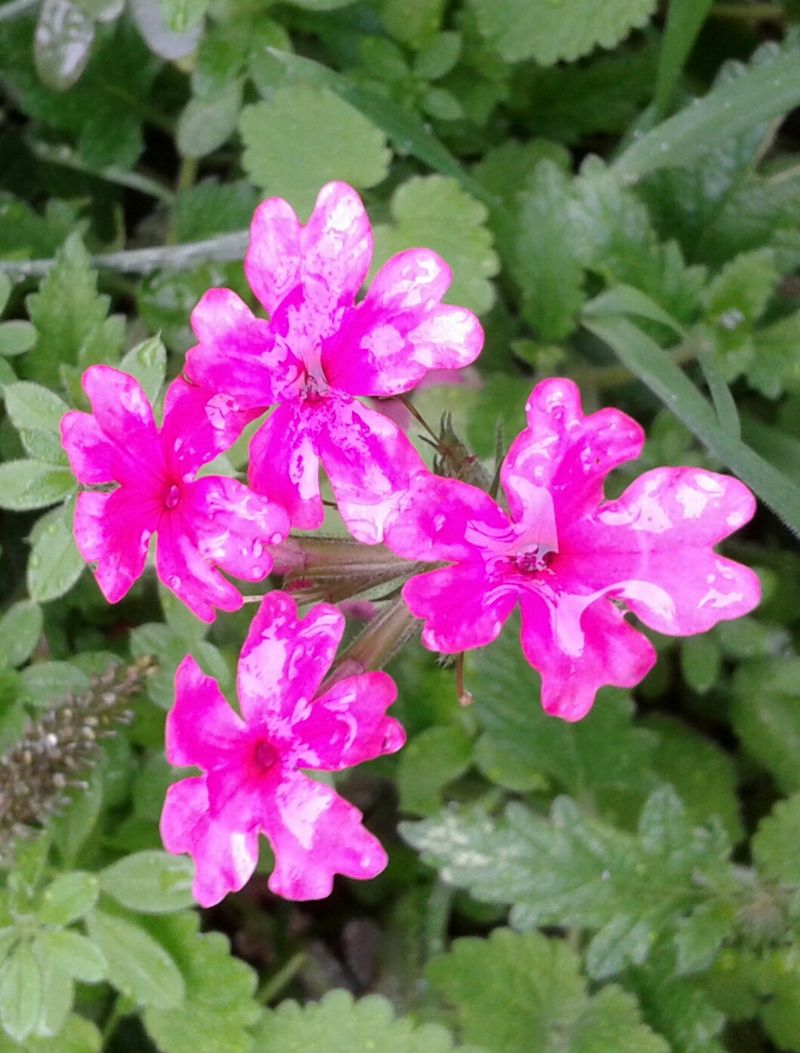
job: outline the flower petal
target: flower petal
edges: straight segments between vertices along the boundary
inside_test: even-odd
[[[386,867],[387,856],[379,841],[362,826],[362,812],[338,796],[329,786],[315,782],[298,772],[293,772],[282,781],[274,798],[265,801],[265,812],[261,829],[270,841],[275,857],[275,868],[268,882],[271,891],[287,899],[304,900],[324,898],[331,893],[335,873],[361,879],[373,878]]]
[[[385,672],[369,672],[338,681],[323,695],[310,701],[296,716],[292,726],[292,758],[294,766],[317,770],[338,771],[399,750],[405,741],[405,732],[397,721],[384,714],[396,698],[397,690],[393,679]]]
[[[94,575],[104,596],[109,603],[115,603],[122,599],[144,571],[149,540],[157,522],[158,510],[143,502],[140,494],[124,487],[110,493],[91,492],[78,494],[74,518],[74,534],[77,547],[84,560],[96,564]]]
[[[194,383],[213,392],[222,392],[233,397],[240,408],[257,408],[263,410],[277,401],[302,373],[302,361],[284,342],[276,341],[269,322],[255,317],[235,293],[227,289],[213,288],[206,292],[192,312],[191,321],[199,343],[189,350],[186,357],[186,374]]]
[[[165,737],[166,758],[170,764],[180,767],[196,766],[208,771],[225,762],[229,755],[243,748],[246,729],[244,723],[224,698],[216,681],[203,673],[192,655],[187,655],[178,666],[175,676],[175,702],[167,717]]]
[[[502,581],[494,583],[487,579],[480,564],[474,563],[447,567],[413,577],[403,587],[402,594],[411,613],[418,618],[426,619],[421,641],[429,650],[452,654],[491,643],[499,634],[518,598],[518,589],[504,585]]]
[[[202,477],[184,486],[181,504],[183,519],[191,519],[192,531],[201,555],[228,573],[248,581],[260,581],[270,573],[272,566],[268,546],[283,543],[289,531],[289,520],[283,509],[236,480],[228,477]]]
[[[96,485],[118,481],[125,470],[125,462],[116,446],[107,440],[101,431],[94,415],[84,412],[74,411],[65,414],[60,421],[61,441],[72,470],[79,482],[89,485]]]
[[[319,490],[319,458],[313,417],[298,404],[286,403],[278,406],[253,437],[251,441],[248,480],[253,490],[267,496],[285,509],[294,528],[307,530],[320,528],[324,519],[324,511]]]
[[[379,271],[363,302],[346,315],[338,337],[327,344],[323,358],[325,372],[332,386],[352,394],[381,396],[392,395],[411,390],[433,369],[458,369],[474,361],[483,346],[483,332],[477,318],[467,309],[439,303],[451,281],[450,268],[436,253],[426,249],[411,249],[392,258]]]
[[[184,515],[180,504],[172,514],[163,514],[160,521],[156,553],[156,567],[159,578],[201,621],[213,622],[216,616],[215,607],[228,612],[238,610],[242,605],[243,601],[238,589],[221,575],[199,549],[191,515]]]
[[[515,439],[504,461],[501,472],[501,479],[512,517],[522,523],[534,488],[545,488],[552,497],[556,520],[559,525],[591,511],[602,500],[605,477],[612,469],[639,456],[644,440],[644,434],[640,426],[626,415],[614,409],[604,409],[587,417],[582,413],[579,389],[572,381],[557,378],[540,382],[533,390],[526,406],[528,428]]]
[[[307,226],[301,227],[293,211],[286,201],[276,198],[266,200],[256,209],[251,226],[250,244],[245,260],[245,272],[253,292],[271,315],[294,286],[318,278],[328,290],[328,302],[332,312],[340,303],[352,301],[365,280],[372,254],[372,237],[369,221],[360,198],[353,188],[341,182],[331,182],[322,188]]]
[[[379,543],[383,538],[384,527],[416,474],[427,470],[421,458],[409,440],[391,420],[355,401],[342,398],[326,402],[326,422],[320,426],[317,439],[320,457],[330,480],[340,513],[350,532],[356,539],[366,544]]]
[[[251,625],[240,656],[237,675],[237,686],[240,708],[249,725],[262,724],[276,740],[291,744],[296,711],[302,714],[319,687],[332,662],[344,630],[344,618],[336,608],[327,604],[315,605],[303,619],[298,619],[296,602],[284,592],[274,591],[266,595]]]
[[[755,501],[748,488],[733,478],[695,468],[662,468],[645,473],[632,483],[618,500],[602,505],[591,517],[570,526],[563,536],[564,570],[589,589],[602,588],[620,598],[648,626],[665,634],[686,635],[705,631],[718,623],[744,615],[756,606],[760,597],[759,579],[749,568],[717,555],[711,547],[748,521],[755,511]]]
[[[426,471],[416,475],[398,502],[385,530],[384,543],[396,554],[404,558],[432,562],[442,561],[463,562],[480,557],[484,552],[503,547],[514,540],[514,530],[508,518],[493,499],[482,490],[461,481],[434,475]]]
[[[164,418],[161,435],[166,461],[177,477],[193,477],[197,470],[231,447],[239,438],[245,426],[259,415],[260,409],[244,409],[229,395],[221,394],[191,385],[179,377],[171,383],[165,395]]]
[[[190,778],[179,781],[168,788],[160,822],[160,832],[165,849],[174,854],[189,853],[195,861],[195,876],[192,887],[193,896],[202,907],[210,907],[221,901],[228,893],[240,890],[253,874],[258,860],[258,833],[254,830],[232,830],[213,820],[210,816],[205,778]]]
[[[585,606],[585,597],[562,596],[554,607],[534,592],[524,592],[521,599],[522,617],[521,644],[527,661],[541,674],[541,703],[546,712],[569,721],[579,721],[592,707],[597,691],[604,686],[633,687],[643,679],[655,663],[656,653],[649,641],[626,622],[621,612],[603,597]]]
[[[147,480],[156,481],[164,477],[163,457],[151,406],[141,386],[133,377],[107,366],[95,365],[88,368],[83,375],[82,384],[91,404],[99,428],[105,438],[118,449],[120,456],[131,465],[130,474],[138,478],[141,486],[147,486]]]

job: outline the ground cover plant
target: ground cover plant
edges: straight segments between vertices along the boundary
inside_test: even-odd
[[[0,22],[0,1053],[272,1053],[385,1050],[389,1053],[762,1053],[800,1050],[800,423],[800,4],[692,0],[5,0]]]

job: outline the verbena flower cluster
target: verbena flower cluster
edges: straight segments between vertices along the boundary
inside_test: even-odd
[[[502,503],[474,485],[432,473],[399,425],[359,399],[412,391],[431,371],[467,367],[480,353],[484,333],[471,311],[441,303],[452,278],[446,262],[425,248],[396,255],[379,270],[363,300],[356,301],[371,264],[373,235],[356,191],[339,182],[324,187],[305,227],[283,199],[265,200],[254,214],[244,272],[269,320],[256,316],[233,291],[211,288],[191,314],[197,344],[187,353],[184,373],[167,390],[161,428],[138,382],[111,367],[91,366],[83,379],[93,413],[69,412],[62,421],[62,441],[76,477],[89,488],[77,497],[74,537],[109,603],[120,600],[144,571],[151,537],[156,536],[155,567],[160,580],[199,618],[207,622],[245,602],[225,574],[253,583],[302,563],[290,529],[315,530],[324,522],[319,470],[323,466],[342,519],[357,543],[385,546],[407,571],[402,594],[410,614],[424,621],[422,641],[430,650],[452,655],[491,643],[516,605],[521,607],[521,642],[526,659],[542,676],[542,703],[548,712],[571,721],[585,716],[602,685],[635,686],[655,663],[654,647],[625,617],[629,611],[656,632],[687,636],[748,612],[759,602],[759,582],[751,570],[716,554],[713,547],[753,516],[754,498],[738,480],[696,468],[662,468],[644,473],[615,500],[604,499],[607,473],[641,454],[643,431],[631,418],[612,408],[584,416],[577,386],[563,378],[537,384],[526,405],[527,427],[513,442],[501,467]],[[303,900],[329,895],[334,874],[367,879],[383,870],[387,856],[355,807],[303,771],[335,772],[400,749],[405,732],[386,712],[397,694],[393,680],[363,657],[333,665],[345,622],[337,607],[319,602],[301,619],[293,596],[270,590],[254,617],[237,666],[238,714],[189,655],[177,668],[175,704],[167,720],[166,750],[169,763],[202,771],[171,786],[160,827],[168,851],[191,853],[196,865],[194,896],[205,906],[244,886],[257,864],[259,832],[268,838],[276,860],[268,886],[278,895]],[[275,406],[250,440],[248,482],[199,472],[240,438],[245,426]],[[438,565],[428,573],[415,573],[419,561]]]

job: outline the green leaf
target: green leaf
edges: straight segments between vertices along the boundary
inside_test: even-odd
[[[0,508],[16,511],[32,510],[46,507],[62,501],[75,490],[75,480],[70,468],[31,459],[18,459],[0,464]]]
[[[7,412],[16,429],[20,432],[31,431],[58,434],[62,417],[69,409],[68,405],[57,395],[42,385],[28,382],[19,382],[5,387],[3,394]]]
[[[80,871],[74,871],[60,875],[48,885],[42,894],[36,913],[41,924],[65,926],[86,914],[96,903],[99,890],[98,880],[95,875]]]
[[[512,273],[522,292],[522,314],[543,341],[564,339],[575,327],[577,313],[583,301],[583,267],[576,251],[574,239],[570,236],[569,201],[569,179],[558,164],[544,159],[537,166],[532,177],[519,195],[519,219],[511,267]]]
[[[105,978],[107,971],[107,963],[105,957],[90,939],[75,930],[60,929],[62,930],[40,932],[37,936],[37,942],[45,955],[57,965],[58,969],[77,980],[88,983],[97,983]]]
[[[632,374],[639,377],[696,436],[709,450],[748,484],[794,533],[800,534],[800,489],[785,476],[742,442],[729,434],[717,422],[714,412],[687,376],[668,354],[641,330],[622,317],[584,317],[584,325],[612,348]]]
[[[736,924],[736,905],[730,902],[720,901],[702,904],[679,922],[675,939],[676,963],[676,975],[683,975],[701,972],[707,969],[716,956],[723,942],[733,934]]]
[[[70,88],[80,77],[88,63],[95,34],[94,20],[79,6],[68,0],[44,0],[39,16],[34,36],[34,58],[37,72],[43,83],[50,88],[60,91]]]
[[[695,105],[689,106],[633,142],[617,159],[613,166],[616,175],[625,183],[632,183],[661,168],[689,164],[709,148],[709,143],[721,143],[746,131],[759,123],[785,114],[800,103],[800,65],[795,54],[783,54],[773,62],[751,68],[741,77],[713,89]]]
[[[402,825],[403,836],[422,853],[424,860],[438,867],[445,882],[464,888],[488,903],[512,903],[511,922],[522,931],[549,925],[585,927],[597,931],[587,950],[586,964],[592,976],[603,978],[646,959],[652,943],[718,890],[729,889],[733,878],[727,860],[730,845],[719,827],[693,828],[673,789],[666,787],[652,793],[640,816],[637,836],[585,815],[569,797],[555,800],[549,822],[519,804],[509,804],[503,818],[496,819],[476,811],[449,810],[436,818]]]
[[[753,859],[759,871],[768,879],[784,885],[800,886],[800,794],[795,794],[791,798],[778,802],[770,815],[760,822],[752,843]]]
[[[479,314],[485,313],[494,303],[495,293],[489,279],[499,270],[499,262],[492,248],[492,237],[486,226],[488,211],[485,205],[471,197],[452,179],[438,175],[410,178],[396,190],[391,199],[392,225],[380,224],[374,228],[375,244],[374,271],[394,254],[413,247],[423,246],[435,250],[447,261],[453,272],[453,283],[446,296],[447,301],[465,306]]]
[[[481,32],[502,57],[510,62],[533,58],[541,65],[551,65],[561,60],[573,61],[599,47],[612,48],[635,28],[640,28],[646,24],[656,7],[655,0],[605,0],[601,13],[591,0],[574,0],[568,5],[549,3],[531,3],[526,0],[474,0]]]
[[[79,364],[84,346],[101,332],[108,313],[111,298],[97,292],[97,275],[90,267],[88,253],[78,235],[71,235],[57,255],[56,264],[43,279],[39,291],[28,296],[26,302],[31,320],[36,327],[38,336],[34,350],[22,360],[24,374],[51,388],[59,384],[61,363]],[[106,360],[113,360],[120,346],[112,346],[105,348]]]
[[[680,77],[684,64],[689,56],[699,33],[712,6],[714,0],[669,0],[665,29],[661,46],[653,103],[655,119],[660,120],[667,110]]]
[[[6,1033],[19,1042],[25,1040],[32,1032],[39,1018],[42,1007],[42,979],[41,972],[29,943],[25,942],[18,945],[6,959],[0,973],[0,1022]]]
[[[47,517],[46,524],[37,532],[33,542],[27,568],[27,586],[30,597],[40,603],[48,602],[64,595],[72,586],[80,575],[85,565],[75,545],[72,528],[73,509],[72,502],[68,501],[61,509]]]
[[[43,621],[41,608],[34,602],[26,600],[12,604],[0,619],[0,667],[7,666],[15,667],[24,664],[32,654],[41,636]]]
[[[633,707],[629,695],[606,689],[586,718],[573,726],[544,714],[539,701],[538,678],[527,663],[520,649],[516,621],[513,621],[494,644],[466,655],[466,678],[475,699],[475,714],[483,731],[476,748],[476,763],[493,782],[519,792],[539,789],[548,782],[558,791],[570,793],[586,809],[619,821],[633,818],[656,783],[652,773],[656,737],[632,723]]]
[[[27,705],[38,707],[50,705],[69,692],[85,690],[89,684],[88,676],[69,661],[44,660],[35,662],[22,671],[20,678],[20,696]]]
[[[397,774],[397,784],[401,810],[423,816],[435,814],[442,806],[441,794],[444,787],[462,774],[469,767],[472,757],[472,743],[468,736],[455,726],[438,726],[429,728],[413,738],[402,751]]]
[[[204,16],[210,0],[158,0],[167,26],[171,31],[178,33],[182,33],[199,23]]]
[[[199,933],[199,916],[194,911],[146,920],[145,925],[178,965],[187,988],[183,1007],[174,1009],[147,1008],[143,1017],[145,1026],[162,1053],[250,1053],[253,1041],[249,1028],[260,1018],[262,1011],[255,997],[257,978],[253,970],[231,953],[229,941],[219,932]]]
[[[587,303],[584,309],[586,316],[616,314],[645,318],[662,324],[681,336],[685,335],[684,330],[672,315],[663,310],[653,299],[637,288],[622,284],[614,286]]]
[[[382,996],[371,995],[356,1001],[346,990],[332,990],[317,1003],[309,1003],[302,1007],[295,1002],[284,1002],[275,1010],[266,1012],[256,1032],[256,1049],[261,1053],[340,1053],[348,1051],[375,1049],[385,1053],[450,1053],[454,1048],[451,1036],[442,1025],[429,1023],[417,1026],[409,1017],[395,1017],[390,1002]],[[459,1046],[455,1048],[467,1053],[467,1048]]]
[[[713,635],[705,633],[682,641],[681,642],[680,661],[682,674],[689,687],[699,694],[706,694],[716,683],[719,678],[721,669],[721,655],[719,647]]]
[[[38,935],[33,939],[32,949],[41,973],[42,981],[42,1008],[36,1027],[36,1034],[51,1036],[57,1035],[63,1028],[73,1007],[74,997],[74,983],[70,974],[61,969],[57,960],[48,954],[47,948]]]
[[[777,953],[773,956],[774,965],[769,979],[768,992],[769,997],[761,1011],[760,1018],[768,1035],[780,1049],[792,1053],[800,1053],[800,1014],[796,1011],[800,1001],[800,955],[796,946]]]
[[[505,929],[496,929],[488,939],[468,938],[455,940],[449,954],[432,959],[427,972],[431,985],[454,1007],[463,1037],[491,1053],[530,1053],[531,1049],[573,1053],[669,1053],[666,1043],[641,1021],[635,999],[616,986],[606,987],[590,999],[579,971],[579,956],[561,940],[549,939],[538,933],[517,934]]]
[[[385,179],[391,155],[382,132],[370,121],[337,95],[326,88],[319,88],[310,84],[296,83],[278,89],[269,100],[245,107],[238,125],[245,145],[243,165],[251,180],[268,194],[287,198],[303,215],[308,215],[322,185],[331,180],[342,180],[360,188],[373,186]]]
[[[99,872],[100,888],[130,910],[146,913],[168,913],[192,904],[191,886],[194,873],[194,867],[191,860],[157,851],[143,851],[124,857]]]
[[[123,994],[139,1005],[167,1009],[181,1005],[185,995],[185,983],[176,963],[160,944],[139,925],[123,918],[94,909],[86,918],[89,936],[108,962],[108,980]]]
[[[36,330],[32,324],[23,320],[13,320],[0,323],[0,356],[11,357],[27,352],[33,347],[36,341]]]
[[[149,401],[154,404],[164,383],[166,371],[166,350],[159,336],[154,336],[138,344],[125,354],[119,364],[119,369],[135,378],[141,385]]]
[[[176,144],[179,152],[183,157],[201,158],[213,152],[223,145],[235,131],[242,105],[243,86],[241,80],[234,80],[226,85],[224,90],[210,97],[192,96],[179,116],[176,132]]]
[[[222,183],[214,179],[205,179],[190,188],[180,190],[175,204],[174,219],[177,236],[180,242],[200,240],[219,234],[237,231],[247,227],[259,199],[258,192],[244,180]]]
[[[51,1037],[42,1037],[30,1035],[25,1042],[24,1053],[100,1053],[103,1042],[100,1032],[94,1023],[81,1016],[74,1015],[69,1016],[64,1027],[58,1034]],[[0,1034],[0,1053],[19,1053],[20,1046],[4,1043]]]

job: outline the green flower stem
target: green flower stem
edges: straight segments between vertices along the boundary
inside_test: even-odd
[[[294,955],[274,974],[265,981],[256,994],[256,1000],[263,1005],[270,1005],[285,991],[306,963],[307,956],[305,952],[299,952]]]

